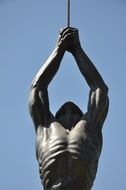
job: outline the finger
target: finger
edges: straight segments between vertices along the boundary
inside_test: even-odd
[[[65,41],[66,41],[72,37],[72,35],[70,33],[66,35],[62,38],[64,42]]]
[[[78,31],[76,28],[68,27],[65,28],[60,30],[60,35],[64,35],[65,32],[65,34],[68,33],[75,31]]]
[[[62,33],[63,35],[64,31],[68,30],[69,27],[65,27],[67,28],[61,28],[59,32],[60,34],[58,38],[59,41],[63,38]]]
[[[59,32],[61,36],[64,32],[64,31],[68,29],[70,27],[65,27],[67,28],[61,28]]]
[[[72,30],[72,31],[69,32],[69,31],[64,32],[62,36],[62,38],[69,36],[71,36],[71,37],[76,35],[76,32]]]
[[[68,34],[78,34],[78,30],[76,29],[70,28],[65,31],[64,32],[62,35],[63,37]]]
[[[72,34],[73,32],[74,31],[70,32],[69,29],[65,29],[67,30],[63,33],[61,34],[63,35],[59,35],[58,41],[62,41],[60,40],[64,39],[65,35],[67,38],[68,34]],[[63,28],[63,30],[64,30],[64,29]]]

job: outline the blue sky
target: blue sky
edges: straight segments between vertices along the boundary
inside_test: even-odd
[[[32,122],[28,112],[28,108],[27,104],[30,85],[33,78],[40,67],[46,60],[55,46],[59,29],[66,26],[66,0],[54,1],[48,0],[44,1],[40,0],[0,0],[0,190],[37,190],[42,189],[38,173],[38,167],[35,155],[35,134]],[[103,128],[104,143],[98,171],[93,190],[126,190],[126,169],[125,164],[126,160],[125,143],[126,145],[125,109],[126,89],[125,85],[126,77],[126,0],[94,0],[82,1],[72,0],[71,25],[79,29],[81,43],[83,48],[102,75],[109,87],[110,108],[108,116]],[[62,62],[61,69],[52,82],[49,87],[49,93],[51,109],[54,113],[66,100],[71,100],[78,104],[82,110],[86,111],[89,88],[79,72],[74,60],[70,54],[66,53]]]

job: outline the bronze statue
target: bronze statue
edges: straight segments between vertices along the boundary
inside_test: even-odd
[[[32,83],[29,100],[30,113],[34,123],[37,137],[36,144],[36,153],[39,166],[40,177],[42,181],[45,190],[91,190],[96,174],[98,166],[98,162],[102,147],[102,127],[108,111],[108,88],[97,70],[93,64],[82,49],[79,39],[78,30],[74,28],[68,27],[60,31],[60,37],[54,50],[49,58],[37,74]],[[65,51],[70,52],[74,57],[81,73],[87,82],[90,88],[89,99],[87,111],[84,115],[78,106],[71,102],[67,102],[58,110],[55,116],[51,113],[49,106],[48,91],[47,89],[54,76],[58,70]]]

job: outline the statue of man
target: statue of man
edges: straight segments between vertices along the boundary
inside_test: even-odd
[[[33,81],[31,87],[29,102],[30,113],[34,123],[37,138],[36,143],[36,153],[39,166],[40,177],[42,181],[45,190],[91,190],[96,174],[98,166],[98,162],[102,147],[102,127],[108,111],[108,89],[100,74],[82,49],[79,39],[78,30],[74,28],[68,27],[60,31],[60,36],[55,48],[51,55],[39,71]],[[78,106],[71,102],[65,103],[57,112],[55,116],[51,113],[49,106],[48,92],[47,88],[58,70],[65,51],[70,52],[74,57],[81,73],[87,82],[90,88],[89,99],[86,113],[83,113]]]

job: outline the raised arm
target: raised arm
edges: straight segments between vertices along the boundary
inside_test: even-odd
[[[80,71],[85,78],[90,88],[89,100],[88,107],[88,120],[91,124],[93,127],[98,124],[99,124],[101,128],[106,117],[108,110],[108,88],[103,80],[101,76],[93,64],[88,57],[81,48],[76,51],[75,50],[74,56],[79,67]]]
[[[51,114],[49,108],[48,90],[47,89],[49,84],[52,80],[59,68],[60,64],[61,61],[66,49],[65,46],[65,39],[60,36],[55,48],[51,55],[45,63],[41,68],[35,77],[32,83],[30,92],[29,101],[29,107],[30,113],[34,123],[36,129],[37,131],[38,126],[42,126],[47,127],[48,123],[49,123],[51,118]]]
[[[80,71],[87,82],[90,88],[89,100],[88,107],[87,118],[91,125],[95,126],[97,123],[101,128],[106,117],[108,109],[108,88],[104,81],[103,80],[99,72],[98,72],[96,68],[88,57],[85,53],[81,47],[81,45],[79,39],[78,30],[73,28],[70,28],[62,32],[67,33],[68,33],[68,30],[72,30],[71,35],[69,35],[69,41],[68,48],[67,46],[68,51],[72,53],[76,61]]]

